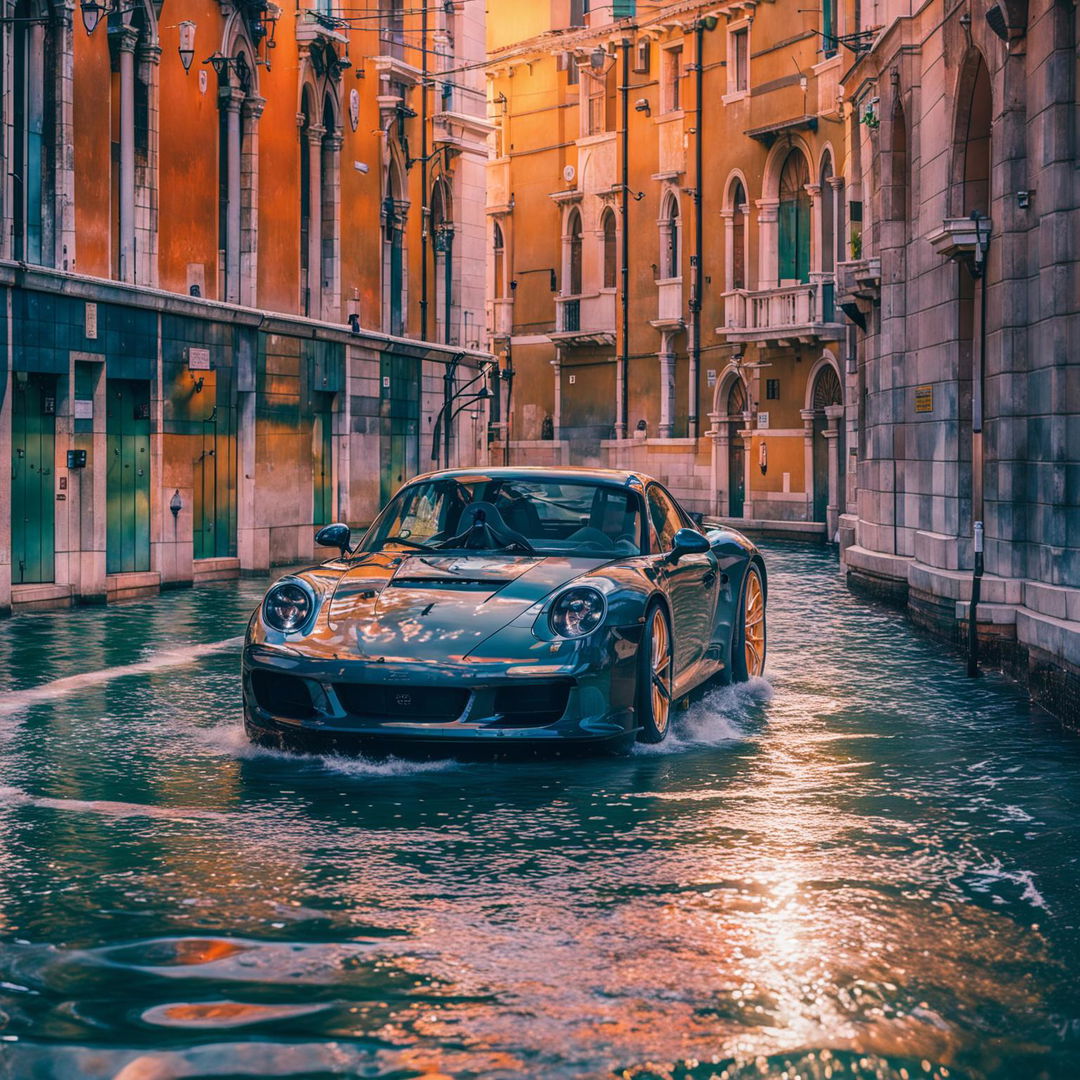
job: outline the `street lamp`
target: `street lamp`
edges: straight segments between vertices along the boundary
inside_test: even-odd
[[[195,51],[194,46],[196,27],[196,23],[190,20],[185,20],[179,23],[179,41],[178,52],[186,74],[189,72],[193,61]]]
[[[476,376],[453,393],[448,392],[456,363],[447,371],[447,393],[443,404],[435,420],[432,440],[431,459],[437,463],[439,459],[440,432],[444,446],[445,465],[449,466],[450,448],[450,436],[453,418],[470,402],[492,398],[493,394],[485,383],[476,393],[469,395],[465,394],[469,387],[489,375],[486,369],[480,371]],[[459,400],[463,401],[457,410],[450,411],[455,402]]]

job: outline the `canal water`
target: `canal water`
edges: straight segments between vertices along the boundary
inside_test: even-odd
[[[526,763],[374,762],[256,752],[244,744],[239,718],[238,639],[264,583],[225,584],[104,610],[21,616],[0,626],[0,1078],[160,1080],[173,1077],[620,1078],[631,1080],[864,1077],[1073,1078],[1080,1072],[1080,741],[1028,704],[1021,691],[993,675],[970,683],[957,656],[912,631],[901,616],[851,598],[825,552],[770,545],[770,644],[767,681],[714,694],[682,715],[667,745],[623,759]]]

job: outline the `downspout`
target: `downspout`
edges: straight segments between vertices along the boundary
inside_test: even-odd
[[[428,132],[427,128],[428,74],[427,49],[428,41],[428,6],[425,2],[421,6],[421,99],[420,103],[421,143],[420,159],[421,169],[421,259],[420,338],[424,341],[428,341],[428,234],[430,226],[430,209],[428,205]]]
[[[691,318],[691,338],[689,354],[689,403],[688,436],[693,439],[698,438],[700,397],[699,374],[701,351],[702,263],[703,229],[702,211],[703,157],[702,123],[703,117],[703,58],[704,22],[699,18],[695,25],[696,72],[695,123],[695,186],[693,195],[694,213],[694,251],[690,264],[691,288],[689,305]]]
[[[984,381],[986,346],[986,313],[987,261],[990,236],[986,235],[985,246],[982,239],[981,224],[988,219],[975,210],[971,215],[976,227],[976,246],[973,271],[978,280],[979,296],[979,344],[974,357],[977,367],[972,380],[972,506],[974,561],[970,603],[968,616],[968,652],[967,675],[972,678],[979,675],[978,659],[977,608],[981,593],[981,581],[984,570],[984,497],[983,464]]]
[[[621,42],[622,56],[621,117],[622,136],[621,157],[621,192],[620,211],[622,232],[621,237],[620,277],[621,285],[621,337],[619,355],[617,361],[617,393],[615,435],[616,439],[627,438],[629,327],[629,246],[628,223],[629,159],[629,96],[630,40],[624,37]]]

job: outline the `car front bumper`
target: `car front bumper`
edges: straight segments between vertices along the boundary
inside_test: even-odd
[[[563,648],[550,664],[532,654],[525,662],[490,656],[449,661],[351,658],[306,655],[300,646],[249,642],[243,652],[243,687],[246,728],[257,741],[299,749],[361,750],[377,744],[413,745],[424,748],[461,744],[483,745],[493,749],[586,747],[632,740],[635,730],[636,660],[640,626],[608,630],[600,639],[578,642],[569,653]]]

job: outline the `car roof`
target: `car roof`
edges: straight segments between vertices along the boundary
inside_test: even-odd
[[[427,473],[412,478],[408,483],[444,477],[459,479],[473,478],[482,479],[546,479],[570,482],[590,481],[620,487],[641,487],[653,481],[652,477],[636,471],[572,466],[505,466],[489,468],[479,467],[448,469]]]

